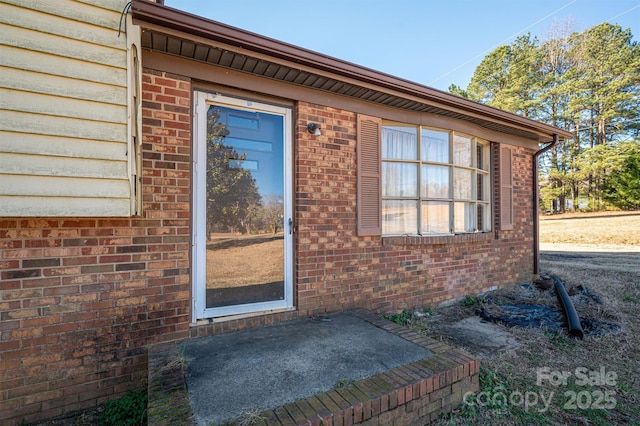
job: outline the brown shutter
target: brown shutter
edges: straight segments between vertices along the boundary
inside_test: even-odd
[[[362,115],[358,115],[357,121],[357,231],[359,236],[381,235],[382,231],[381,200],[381,160],[380,156],[381,148],[381,119]]]
[[[512,156],[512,152],[511,148],[505,147],[501,147],[500,152],[500,228],[502,230],[513,230],[514,222],[513,189]]]

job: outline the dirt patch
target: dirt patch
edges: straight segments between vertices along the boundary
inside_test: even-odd
[[[532,425],[565,424],[640,424],[640,338],[640,246],[640,212],[608,212],[603,213],[548,216],[541,218],[541,272],[559,277],[567,286],[586,334],[583,340],[569,338],[565,326],[556,332],[545,326],[511,327],[491,322],[494,327],[500,327],[516,341],[516,347],[501,349],[489,356],[469,341],[460,341],[455,334],[441,332],[443,324],[457,324],[461,319],[474,317],[478,309],[483,307],[497,316],[505,313],[504,305],[560,306],[552,292],[534,291],[520,283],[496,292],[489,301],[473,294],[459,303],[433,309],[423,322],[409,321],[425,334],[476,354],[482,361],[480,376],[480,392],[469,397],[456,413],[441,419],[434,424],[447,425],[523,424]],[[544,373],[554,374],[560,380],[552,381]],[[528,405],[523,402],[525,395],[532,397]],[[590,381],[580,380],[585,374],[591,377]]]
[[[541,252],[541,269],[544,273],[557,276],[565,283],[586,333],[583,341],[568,337],[564,317],[558,332],[548,326],[508,327],[497,322],[491,324],[506,331],[515,342],[514,348],[504,348],[489,355],[471,341],[462,341],[454,334],[443,332],[443,325],[455,324],[465,318],[475,317],[478,310],[483,308],[498,316],[508,311],[505,306],[527,305],[560,307],[553,290],[541,291],[529,285],[514,285],[484,297],[474,295],[452,305],[434,309],[419,322],[411,320],[413,326],[429,336],[471,352],[482,359],[480,393],[468,397],[473,404],[463,404],[455,414],[440,420],[435,424],[448,425],[523,424],[541,425],[554,424],[640,424],[640,341],[637,337],[640,332],[640,254],[631,247],[599,244],[569,246],[563,238],[565,251]],[[580,381],[580,373],[598,377],[607,374],[615,379],[588,382]],[[591,227],[602,230],[611,218],[592,218]],[[554,382],[544,378],[544,371],[556,374],[566,374],[566,380]],[[537,404],[526,406],[516,397],[525,395],[536,396]],[[550,403],[542,405],[542,396]]]
[[[454,322],[440,321],[432,321],[430,324],[433,330],[441,336],[445,336],[449,341],[454,342],[456,346],[464,348],[466,352],[473,353],[474,355],[484,359],[493,357],[498,353],[515,349],[519,347],[517,339],[506,329],[490,322],[481,319],[480,317],[475,316],[465,318]]]
[[[474,312],[485,320],[503,325],[507,327],[538,328],[558,334],[565,334],[568,327],[566,316],[559,302],[556,291],[552,288],[539,289],[534,285],[524,285],[514,288],[518,291],[513,291],[511,287],[507,290],[509,294],[506,298],[500,291],[483,298],[483,302]],[[592,292],[584,284],[567,288],[570,298],[578,314],[584,335],[600,335],[620,332],[620,325],[615,314],[607,311],[599,295]]]
[[[516,348],[520,345],[511,334],[511,329],[515,327],[552,333],[559,335],[566,335],[568,329],[566,317],[553,287],[542,288],[529,284],[511,286],[479,296],[469,296],[458,304],[440,308],[433,313],[424,315],[417,312],[406,321],[409,325],[446,340],[481,358],[491,358],[500,352]],[[585,336],[600,335],[619,332],[621,328],[618,316],[612,311],[605,307],[601,297],[583,284],[566,288],[578,314]]]

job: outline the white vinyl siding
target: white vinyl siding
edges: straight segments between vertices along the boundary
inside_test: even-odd
[[[126,35],[127,19],[122,18],[122,33],[118,36],[121,14],[127,0],[59,0],[53,1],[31,0],[0,0],[0,216],[128,216],[135,214],[137,204],[132,201],[136,191],[135,157],[128,154],[137,152],[139,141],[134,145],[131,135],[136,135],[137,115],[131,108],[131,97],[140,98],[132,92],[131,82],[137,81],[127,71],[131,44],[138,45],[139,32],[130,30]]]

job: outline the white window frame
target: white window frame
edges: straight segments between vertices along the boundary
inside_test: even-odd
[[[491,148],[488,141],[464,133],[432,127],[414,125],[383,120],[382,127],[391,126],[401,126],[417,130],[417,150],[415,160],[385,158],[383,151],[381,163],[414,164],[417,168],[417,191],[415,197],[390,196],[386,195],[382,196],[383,211],[382,236],[393,236],[398,234],[385,232],[384,207],[386,201],[415,201],[417,210],[416,217],[415,232],[402,235],[434,236],[493,232],[493,204],[491,171],[492,167]],[[449,232],[437,233],[421,233],[422,225],[422,203],[430,201],[449,203]],[[423,165],[449,167],[449,188],[447,197],[422,197],[421,186]],[[449,153],[449,159],[448,163],[422,160],[422,133],[426,130],[448,133]],[[459,136],[471,139],[471,167],[454,164],[454,136]],[[474,209],[473,213],[474,223],[473,229],[461,230],[456,228],[456,204],[462,202],[472,204]],[[456,170],[468,170],[471,174],[471,198],[455,198],[454,191]],[[483,200],[478,200],[478,176],[483,176]],[[483,165],[478,165],[478,146],[482,146],[484,157]],[[479,223],[480,219],[478,213],[480,207],[484,208],[485,213],[482,218],[482,224]],[[382,182],[384,182],[384,166],[383,169]]]

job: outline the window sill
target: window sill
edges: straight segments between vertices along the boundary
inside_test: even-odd
[[[474,242],[487,242],[496,238],[494,232],[486,232],[484,233],[450,235],[426,236],[383,236],[382,238],[383,246],[409,246],[424,245],[447,244],[476,243]]]

